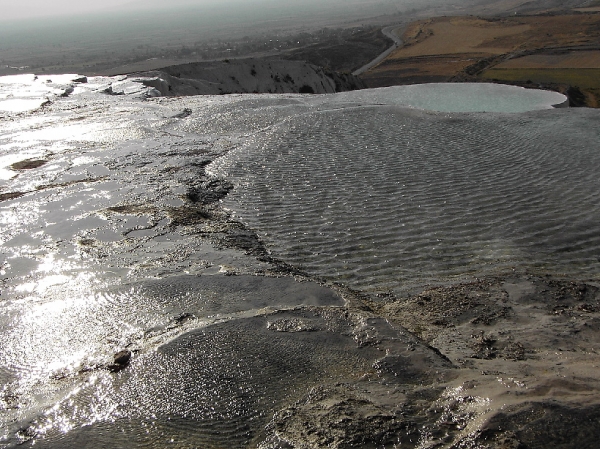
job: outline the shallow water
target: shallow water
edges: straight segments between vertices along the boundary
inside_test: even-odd
[[[386,106],[311,112],[271,130],[260,142],[228,154],[213,165],[215,173],[235,180],[237,188],[223,203],[262,235],[277,255],[316,274],[366,290],[387,291],[446,278],[480,275],[513,267],[527,267],[592,276],[598,275],[600,235],[595,224],[600,220],[598,197],[600,182],[595,170],[600,161],[597,145],[600,135],[595,111],[557,110],[512,114],[492,114],[430,113]]]
[[[451,362],[403,330],[383,319],[343,307],[355,296],[333,281],[368,292],[397,291],[431,282],[442,283],[515,267],[598,277],[598,182],[594,169],[598,163],[598,112],[591,110],[547,109],[556,99],[539,101],[539,91],[532,94],[534,112],[498,113],[447,113],[418,110],[401,91],[366,91],[325,96],[257,95],[145,100],[143,87],[127,80],[97,78],[76,87],[70,97],[57,97],[42,110],[0,116],[0,275],[0,331],[4,341],[0,349],[0,446],[67,447],[167,447],[256,447],[270,430],[274,414],[327,384],[336,388],[311,396],[318,408],[350,383],[367,415],[387,420],[415,387],[443,381]],[[119,372],[110,372],[113,354],[125,348],[133,351],[131,365]],[[299,275],[294,266],[331,282],[327,288]],[[224,198],[218,194],[221,181],[210,173],[234,182],[234,189]],[[132,93],[119,96],[102,94],[108,85]],[[416,436],[397,423],[398,440]],[[240,221],[249,224],[262,238],[266,247]],[[223,213],[223,205],[235,212],[235,220]],[[361,397],[379,398],[376,407]]]
[[[560,93],[541,90],[526,89],[521,87],[484,83],[434,83],[432,84],[421,84],[372,89],[356,92],[342,93],[338,97],[361,101],[367,104],[373,104],[403,106],[416,109],[443,112],[498,112],[517,113],[568,105],[566,97]]]

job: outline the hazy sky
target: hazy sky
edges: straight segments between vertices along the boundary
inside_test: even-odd
[[[23,19],[35,17],[51,16],[72,15],[105,11],[124,9],[143,9],[159,7],[172,7],[178,5],[200,5],[220,3],[227,3],[232,0],[171,0],[167,1],[163,0],[97,0],[93,1],[85,0],[0,0],[0,20],[6,20]]]
[[[61,16],[65,17],[96,13],[105,17],[114,14],[117,18],[121,12],[129,12],[133,10],[146,11],[154,11],[158,8],[172,12],[179,10],[179,6],[187,6],[206,7],[226,13],[230,12],[234,13],[251,8],[252,13],[256,13],[263,10],[271,13],[276,10],[280,13],[290,11],[306,13],[337,9],[338,13],[342,15],[351,11],[362,11],[366,16],[372,14],[376,15],[393,11],[399,8],[421,6],[428,4],[442,4],[450,0],[0,0],[0,22],[13,21],[20,19]],[[451,3],[465,2],[463,0],[455,0]]]
[[[215,6],[220,10],[229,10],[234,13],[238,8],[235,4],[258,11],[263,8],[267,10],[294,10],[305,11],[311,8],[315,10],[324,10],[339,7],[339,12],[342,16],[345,10],[355,8],[374,8],[375,14],[379,14],[382,7],[412,4],[438,3],[451,0],[291,0],[0,0],[0,21],[10,21],[22,19],[45,17],[70,16],[93,13],[113,13],[118,14],[119,11],[144,11],[160,9],[167,10],[173,10],[180,6]]]

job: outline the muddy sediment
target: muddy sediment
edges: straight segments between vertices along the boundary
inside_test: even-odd
[[[366,380],[351,384],[333,384],[316,387],[294,404],[277,412],[268,427],[270,435],[260,447],[393,447],[400,444],[404,447],[516,448],[525,447],[593,447],[598,436],[599,383],[594,373],[599,360],[597,350],[600,335],[597,329],[599,300],[598,285],[523,273],[480,280],[472,283],[427,289],[412,298],[372,300],[369,304],[374,315],[383,318],[395,328],[413,336],[414,341],[405,343],[410,352],[399,353],[385,349],[390,354],[372,365],[377,374],[365,373]],[[425,363],[418,352],[431,348]],[[382,345],[384,341],[375,338],[371,344]],[[378,325],[379,333],[386,327]]]

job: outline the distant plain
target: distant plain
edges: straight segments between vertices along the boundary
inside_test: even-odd
[[[388,40],[377,31],[380,26],[434,14],[456,14],[476,2],[472,0],[453,2],[446,0],[362,0],[317,2],[312,0],[298,4],[283,4],[269,0],[261,0],[254,2],[242,2],[232,7],[230,2],[221,5],[140,10],[136,11],[104,12],[100,14],[57,18],[5,21],[0,20],[0,76],[24,72],[47,73],[73,73],[107,75],[155,69],[175,64],[240,57],[286,57],[299,51],[305,51],[293,59],[311,59],[308,53],[323,54],[323,48],[342,44],[344,55],[333,58],[339,61],[355,55],[357,49],[356,40],[346,39],[350,30],[367,33],[363,38],[359,38],[358,53],[363,53],[358,63],[374,58],[381,50],[381,42]],[[342,65],[330,69],[343,70],[351,69]],[[323,63],[326,58],[316,56]],[[310,46],[321,46],[311,51]]]

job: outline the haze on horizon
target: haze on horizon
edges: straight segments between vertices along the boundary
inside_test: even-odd
[[[132,37],[146,35],[152,31],[160,32],[163,40],[179,34],[184,39],[192,33],[204,38],[211,36],[219,38],[237,37],[257,31],[264,32],[275,27],[285,30],[291,26],[295,28],[310,28],[316,24],[320,26],[337,26],[347,21],[389,16],[424,7],[455,4],[455,0],[308,0],[301,2],[289,0],[174,0],[168,4],[161,0],[104,0],[100,2],[73,2],[69,0],[21,0],[0,0],[0,54],[3,47],[28,47],[49,44],[64,44],[66,40],[85,43],[102,35],[109,39],[117,34]],[[475,0],[461,0],[465,4]]]
[[[74,2],[70,0],[24,0],[20,1],[8,0],[0,0],[0,5],[2,9],[2,14],[0,21],[23,20],[47,17],[64,17],[94,13],[100,13],[139,10],[157,9],[166,7],[165,2],[160,0],[148,0],[144,1],[136,0],[104,0],[100,2]],[[232,3],[245,0],[224,0],[220,2],[216,0],[171,0],[167,7],[193,6],[208,6],[216,4]]]
[[[127,41],[140,38],[145,39],[151,34],[160,36],[160,41],[176,39],[186,40],[193,34],[199,39],[214,38],[225,39],[266,32],[275,28],[293,33],[316,26],[340,26],[347,22],[392,15],[426,7],[456,4],[456,0],[307,0],[300,2],[289,0],[174,0],[167,4],[162,0],[104,0],[100,2],[73,2],[69,0],[0,0],[1,11],[0,22],[0,61],[6,50],[24,49],[65,44],[76,43],[80,46],[85,46],[91,42],[110,40],[118,36]],[[465,4],[476,0],[459,0]]]
[[[425,4],[444,3],[448,0],[329,0],[325,2],[321,0],[306,0],[300,3],[289,0],[172,0],[167,4],[162,0],[105,0],[101,2],[74,2],[70,0],[24,0],[20,1],[8,0],[0,0],[1,11],[0,22],[34,19],[49,17],[59,18],[95,14],[117,14],[121,12],[141,12],[187,8],[195,8],[222,9],[231,8],[232,13],[239,7],[246,8],[251,7],[280,10],[285,9],[295,10],[302,8],[328,9],[332,7],[350,8],[365,7],[372,7],[374,11],[379,12],[382,8],[387,9],[396,7],[401,9],[409,3],[413,7],[419,4]],[[341,9],[339,13],[343,14],[345,10]]]
[[[104,0],[100,2],[73,2],[69,0],[0,0],[2,15],[0,19],[0,71],[7,75],[20,70],[85,71],[108,70],[135,61],[177,57],[181,60],[181,54],[204,55],[199,59],[222,58],[232,42],[246,44],[254,39],[262,40],[267,51],[277,52],[279,47],[270,46],[268,42],[287,36],[296,36],[302,33],[314,33],[325,28],[337,29],[386,25],[404,19],[407,13],[421,11],[451,13],[482,0],[305,0],[301,2],[289,0],[174,0],[168,4],[161,0]],[[218,42],[223,48],[219,49],[211,42]]]

